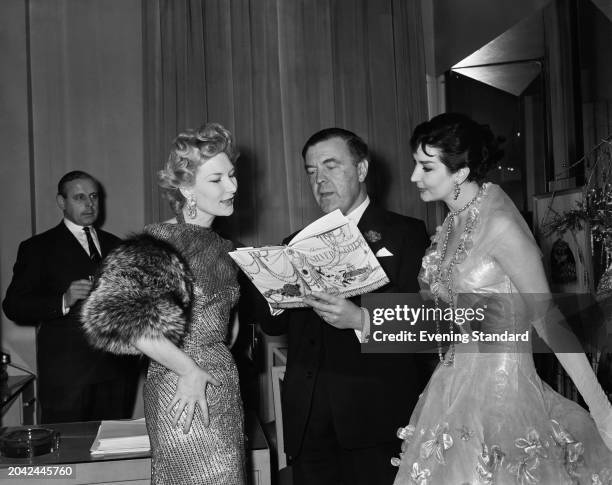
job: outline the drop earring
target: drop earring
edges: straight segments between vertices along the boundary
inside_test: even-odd
[[[460,184],[457,182],[455,182],[454,189],[454,200],[457,200],[460,194],[461,190]]]
[[[187,213],[190,219],[195,219],[197,215],[197,211],[196,202],[195,196],[192,194],[190,194],[187,200]]]

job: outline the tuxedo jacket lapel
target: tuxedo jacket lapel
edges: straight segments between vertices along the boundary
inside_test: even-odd
[[[371,203],[370,203],[364,212],[357,226],[360,231],[366,240],[366,241],[374,253],[375,254],[383,245],[382,237],[383,215],[379,209]]]

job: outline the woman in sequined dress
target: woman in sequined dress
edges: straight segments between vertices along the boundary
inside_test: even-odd
[[[209,123],[196,130],[191,130],[178,135],[164,169],[158,175],[176,215],[172,220],[145,226],[144,242],[133,242],[110,257],[85,309],[86,330],[93,341],[105,341],[107,349],[126,353],[140,351],[151,359],[144,387],[145,416],[152,449],[152,482],[156,484],[181,484],[240,485],[245,483],[245,466],[242,404],[236,367],[227,345],[230,316],[239,295],[236,268],[227,253],[233,246],[210,228],[215,217],[231,215],[237,186],[234,165],[237,153],[230,133],[219,124]],[[176,325],[184,308],[174,295],[181,295],[172,288],[164,294],[169,310],[148,324],[142,324],[152,311],[144,310],[136,316],[127,299],[121,300],[123,292],[113,293],[113,281],[128,279],[126,286],[138,287],[138,301],[148,296],[142,278],[149,278],[156,287],[173,286],[165,271],[153,276],[154,268],[144,275],[132,276],[138,269],[152,263],[134,258],[121,260],[123,253],[129,253],[129,245],[151,246],[151,236],[162,245],[167,244],[187,264],[193,289],[184,325]],[[115,319],[114,328],[103,330],[105,323],[98,316],[122,312],[128,317]],[[151,297],[152,304],[157,306],[160,299]],[[150,261],[154,254],[141,255]],[[127,329],[129,318],[135,323]],[[134,260],[134,265],[120,263]]]
[[[486,307],[484,320],[464,323],[457,331],[470,336],[474,330],[489,335],[523,335],[532,326],[553,350],[589,406],[590,413],[556,393],[536,375],[530,345],[517,342],[479,342],[472,338],[451,345],[445,353],[439,348],[440,363],[413,412],[409,425],[397,431],[403,441],[401,457],[393,460],[400,467],[394,485],[419,484],[612,484],[612,408],[597,381],[586,357],[575,350],[580,346],[564,325],[556,325],[564,319],[552,303],[538,248],[527,226],[509,197],[496,184],[482,183],[488,166],[499,161],[502,154],[490,130],[460,114],[442,114],[418,126],[410,139],[416,166],[412,176],[423,201],[444,201],[451,212],[437,231],[423,260],[420,280],[424,291],[441,306],[447,304],[451,309]]]

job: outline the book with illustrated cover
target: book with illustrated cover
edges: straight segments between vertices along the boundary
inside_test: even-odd
[[[313,291],[323,292],[340,296],[345,298],[370,292],[387,284],[390,281],[356,225],[348,220],[338,209],[313,222],[301,231],[285,246],[271,246],[241,248],[228,253],[251,280],[273,309],[305,307],[302,298]]]

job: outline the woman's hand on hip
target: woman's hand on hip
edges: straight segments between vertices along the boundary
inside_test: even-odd
[[[196,411],[196,406],[200,407],[204,427],[209,425],[208,405],[206,398],[206,391],[209,384],[219,386],[220,382],[205,370],[195,364],[186,372],[179,376],[174,397],[166,409],[166,412],[173,415],[173,425],[177,426],[184,412],[185,415],[183,431],[186,435],[190,430],[192,421]]]

